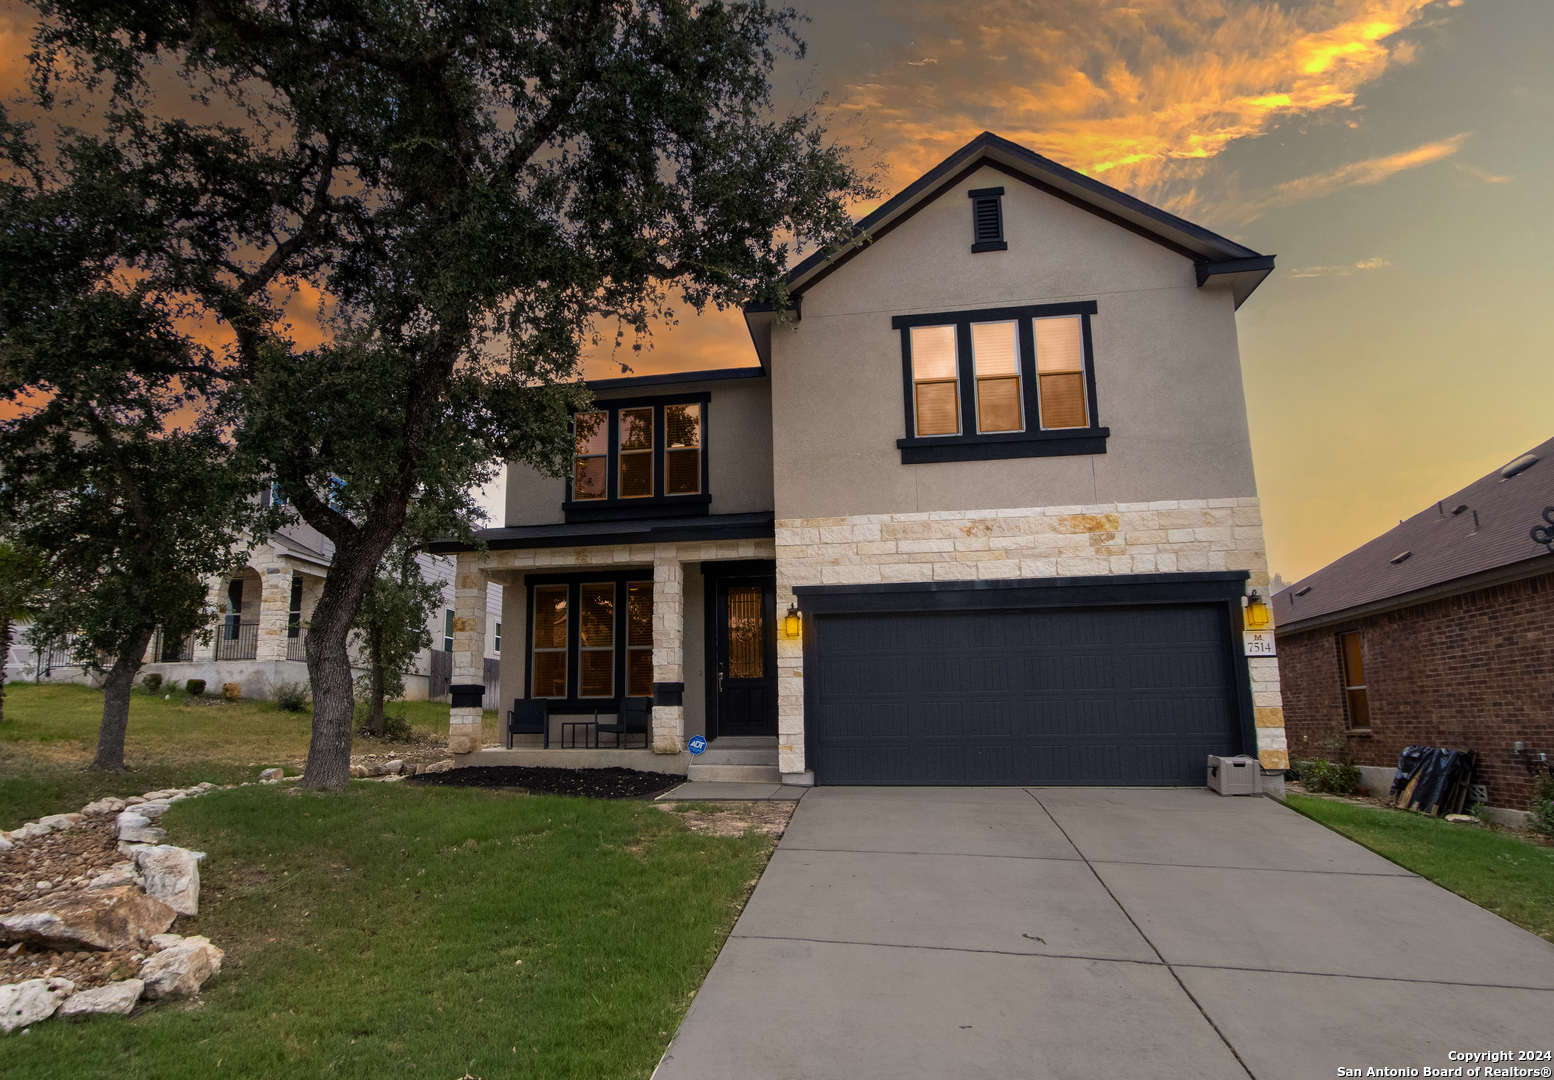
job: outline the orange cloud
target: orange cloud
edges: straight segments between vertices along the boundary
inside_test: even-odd
[[[1238,140],[1259,137],[1284,118],[1352,107],[1358,89],[1413,54],[1393,36],[1417,22],[1432,0],[1341,0],[1294,9],[1242,0],[1049,0],[1036,8],[1019,0],[974,0],[970,3],[928,3],[908,16],[914,44],[868,81],[849,87],[843,105],[866,111],[893,173],[887,187],[897,189],[982,129],[994,130],[1078,170],[1156,199],[1166,184],[1198,176],[1204,164]],[[928,84],[914,60],[926,53],[940,57]]]

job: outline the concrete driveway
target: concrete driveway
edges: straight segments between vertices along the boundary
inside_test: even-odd
[[[1400,868],[1266,798],[1223,798],[1202,789],[960,789],[816,788],[807,795],[655,1075],[656,1080],[1099,1077],[1313,1078],[1346,1075],[1338,1069],[1456,1067],[1451,1051],[1554,1051],[1554,946]]]

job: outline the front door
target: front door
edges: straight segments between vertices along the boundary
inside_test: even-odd
[[[729,577],[717,579],[715,609],[715,686],[716,714],[708,730],[714,736],[777,736],[777,701],[775,618],[775,580],[770,577]]]

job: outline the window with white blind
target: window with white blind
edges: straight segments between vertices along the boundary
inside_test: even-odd
[[[709,504],[705,432],[709,393],[694,393],[647,399],[599,400],[594,409],[573,415],[574,464],[563,507],[568,521],[617,520],[638,517],[705,515]]]
[[[907,435],[897,441],[904,463],[1094,454],[1105,453],[1109,429],[1098,426],[1090,323],[1098,308],[1094,301],[893,317],[892,328],[901,331]]]

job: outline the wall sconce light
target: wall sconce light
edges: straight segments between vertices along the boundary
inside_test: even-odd
[[[1245,627],[1250,630],[1261,630],[1267,628],[1270,622],[1270,612],[1267,604],[1255,589],[1244,598],[1245,616]]]
[[[783,627],[784,635],[790,639],[800,638],[801,632],[801,618],[795,603],[791,605],[783,620]]]

